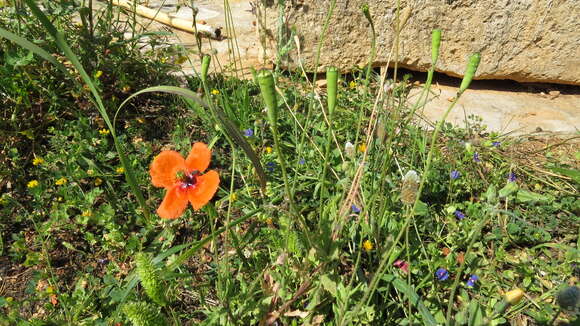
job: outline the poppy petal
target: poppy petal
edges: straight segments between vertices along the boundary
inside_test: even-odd
[[[208,167],[211,159],[211,151],[206,144],[200,142],[196,142],[193,146],[189,155],[186,160],[186,165],[189,171],[197,170],[197,171],[201,172],[205,171]]]
[[[187,192],[189,201],[194,209],[198,210],[208,203],[217,191],[219,184],[219,174],[214,170],[210,170],[205,174],[197,177],[197,182],[194,188],[191,189]]]
[[[159,155],[154,158],[150,168],[150,173],[153,185],[157,187],[161,187],[170,188],[176,183],[176,173],[186,169],[185,160],[177,151],[162,151]]]
[[[161,204],[157,210],[158,215],[162,218],[167,219],[174,219],[182,215],[186,208],[188,202],[187,197],[179,187],[180,186],[174,186],[168,190]]]

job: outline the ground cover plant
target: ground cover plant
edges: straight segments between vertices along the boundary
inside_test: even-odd
[[[0,325],[541,325],[578,323],[578,219],[580,203],[578,196],[580,151],[573,139],[515,139],[485,130],[476,116],[465,129],[445,123],[445,117],[469,86],[481,58],[475,53],[466,62],[466,74],[437,125],[426,128],[417,121],[428,98],[442,36],[436,29],[432,36],[432,67],[424,84],[418,86],[409,75],[397,76],[398,70],[376,73],[369,67],[347,75],[329,66],[320,88],[315,76],[275,69],[255,71],[250,81],[208,72],[212,58],[200,54],[201,70],[195,76],[181,76],[174,62],[182,60],[182,48],[156,46],[157,35],[148,34],[151,50],[144,50],[132,19],[125,20],[110,6],[95,14],[88,4],[42,2],[42,9],[33,1],[15,1],[0,12],[0,91],[2,95],[0,196]],[[368,7],[360,11],[373,23]],[[411,88],[423,87],[414,97]]]

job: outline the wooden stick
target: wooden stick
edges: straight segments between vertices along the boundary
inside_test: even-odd
[[[193,21],[177,18],[173,18],[164,12],[146,7],[141,5],[135,4],[126,0],[112,0],[113,5],[122,7],[131,11],[134,9],[138,15],[145,17],[164,24],[191,33],[201,33],[209,36],[213,38],[219,38],[221,34],[221,30],[218,28],[214,28],[208,25],[197,24],[193,27]]]

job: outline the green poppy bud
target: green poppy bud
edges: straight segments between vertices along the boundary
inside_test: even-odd
[[[337,67],[328,67],[326,75],[327,81],[327,99],[329,118],[333,116],[334,110],[336,106],[337,90],[338,77],[339,75]]]
[[[478,67],[481,59],[481,57],[479,53],[475,53],[471,55],[464,77],[460,86],[459,93],[463,93],[469,86],[473,78],[474,77]]]
[[[266,70],[260,70],[257,75],[258,82],[261,90],[261,93],[265,103],[267,109],[269,122],[272,126],[276,126],[277,118],[277,104],[276,93],[273,75],[270,71]]]
[[[440,45],[441,39],[441,31],[440,29],[436,29],[432,31],[432,42],[431,46],[432,54],[432,65],[435,66],[437,62],[439,54]]]
[[[205,82],[207,78],[208,71],[211,59],[211,56],[207,55],[204,55],[202,59],[201,74],[201,78],[202,82]]]

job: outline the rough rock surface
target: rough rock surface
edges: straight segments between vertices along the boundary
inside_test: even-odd
[[[426,71],[430,65],[430,32],[436,28],[442,29],[441,55],[436,70],[452,76],[462,76],[469,54],[477,51],[483,55],[476,79],[508,79],[524,82],[544,82],[580,85],[580,0],[400,0],[401,11],[410,11],[410,16],[401,34],[399,65],[415,70]],[[384,66],[388,61],[394,39],[393,21],[396,15],[396,0],[336,0],[336,5],[321,53],[320,66],[334,65],[344,69],[364,66],[368,63],[371,44],[370,26],[360,10],[363,3],[368,3],[377,34],[377,55],[372,66]],[[288,28],[295,28],[301,42],[301,57],[306,70],[313,70],[318,40],[331,0],[312,0],[299,2],[287,0],[285,16]],[[268,35],[277,35],[277,10],[275,2],[266,11]],[[292,68],[297,67],[298,51],[291,51],[288,66]]]

